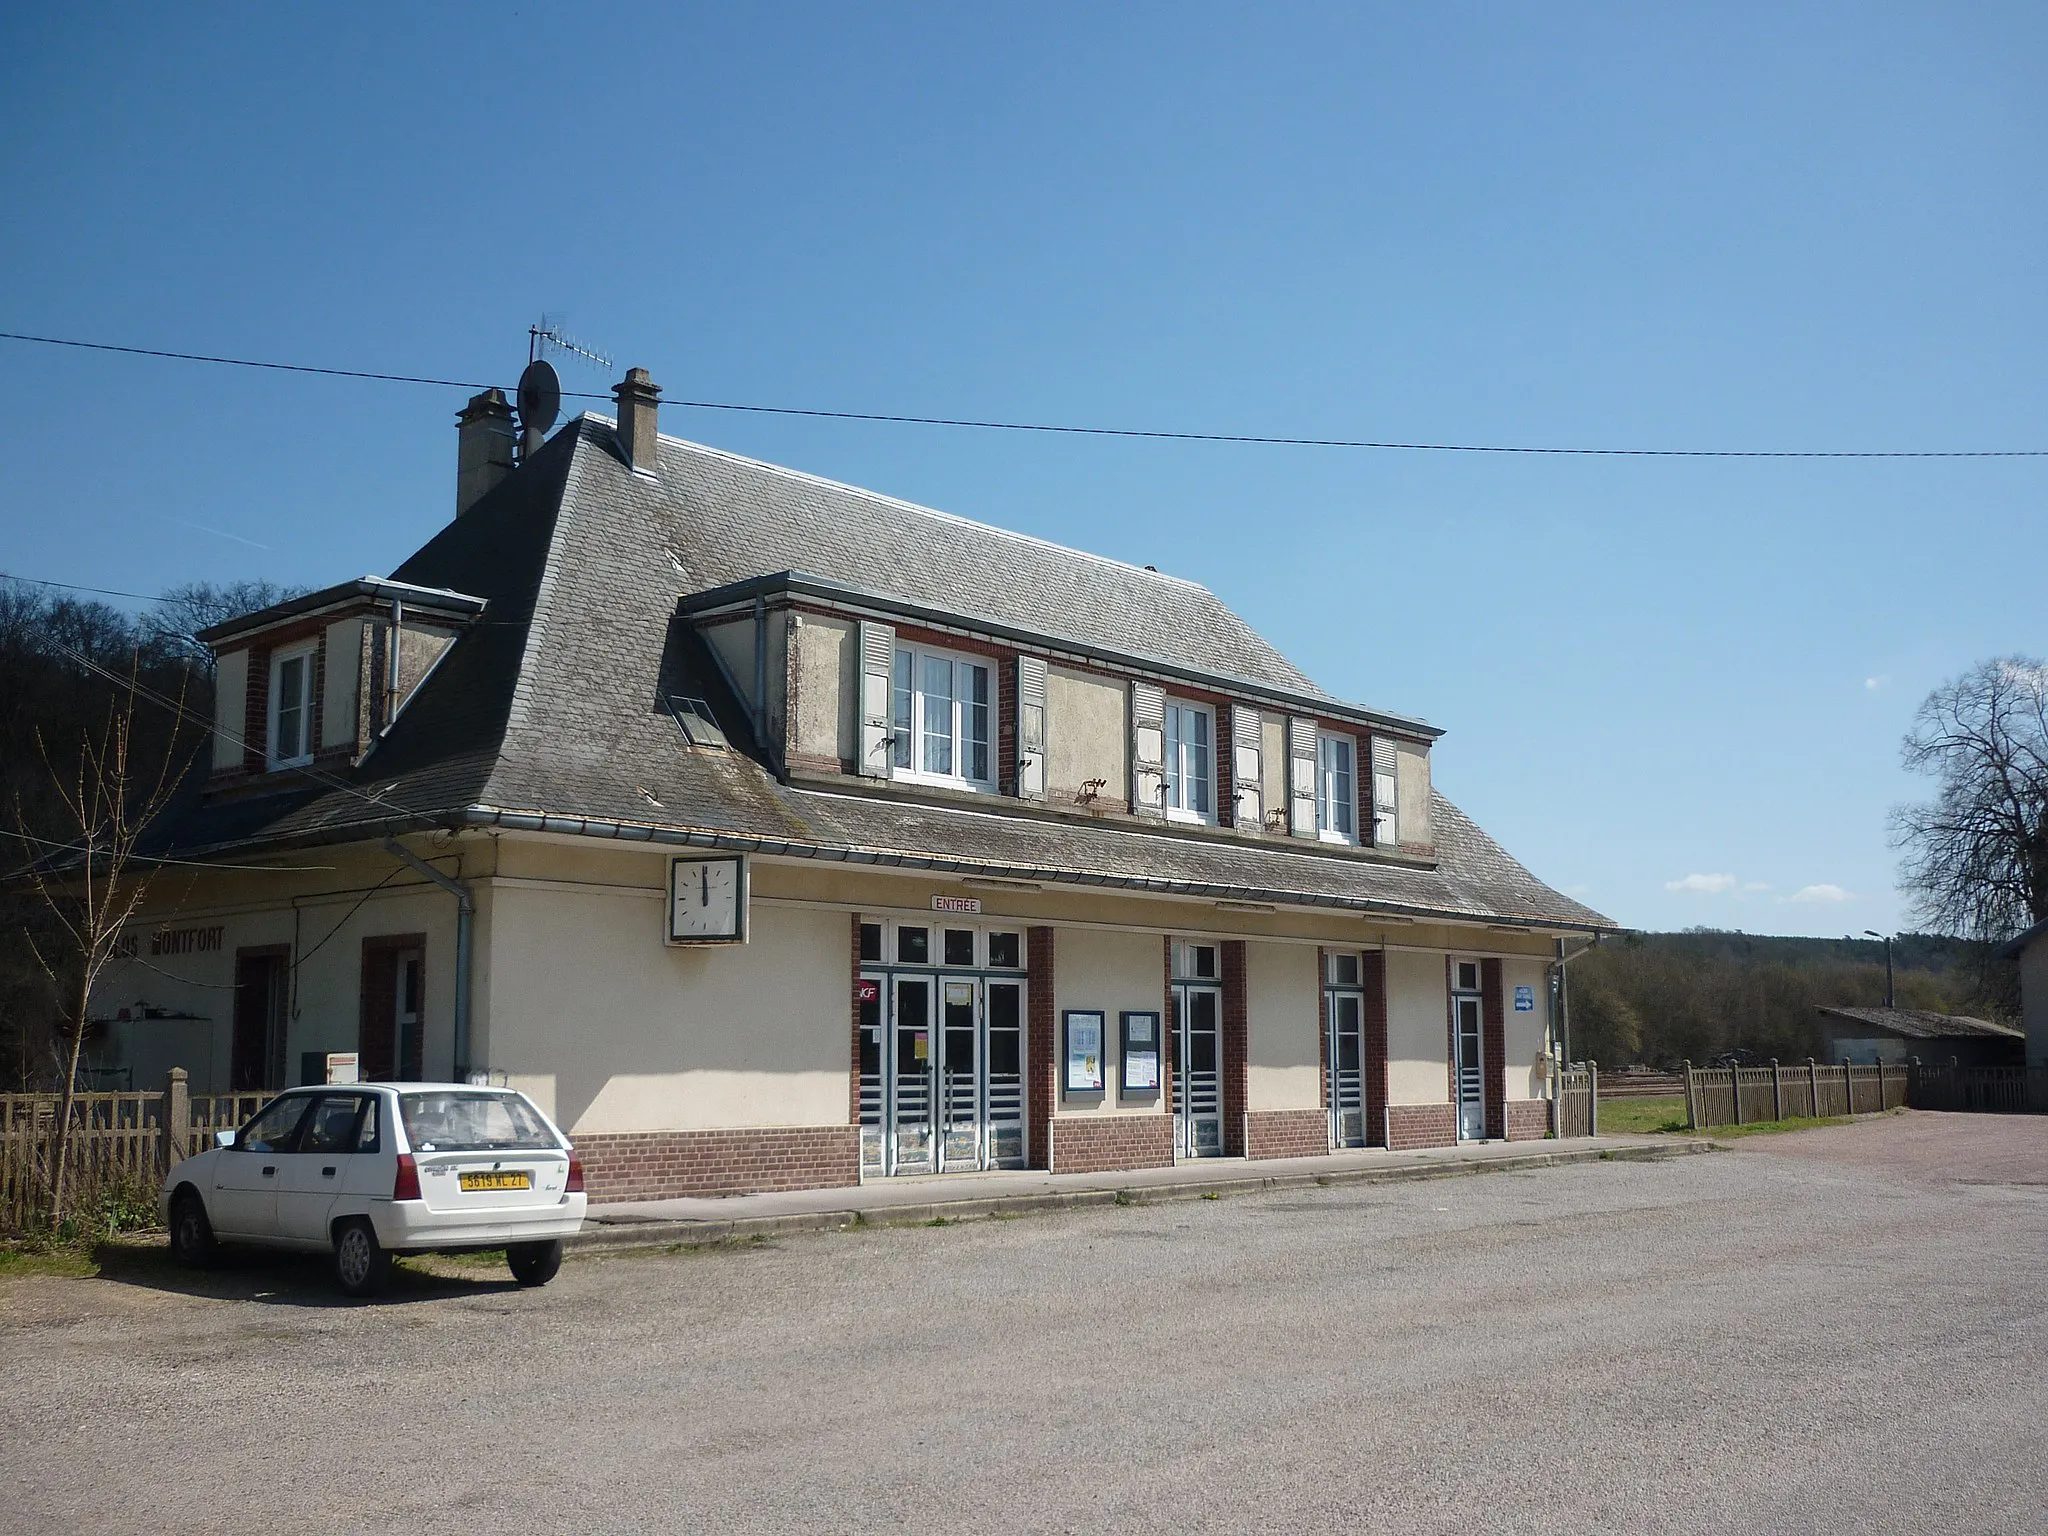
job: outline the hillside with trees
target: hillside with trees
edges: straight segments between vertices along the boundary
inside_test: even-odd
[[[1703,1063],[1734,1049],[1796,1062],[1820,1052],[1819,1005],[1879,1006],[1885,1002],[1884,945],[1876,940],[1754,936],[1725,930],[1695,929],[1676,933],[1632,933],[1608,940],[1570,964],[1570,1051],[1575,1058],[1609,1065]],[[1895,999],[1898,1006],[1983,1016],[1991,1012],[1980,989],[1981,945],[1927,934],[1901,936],[1894,943]]]

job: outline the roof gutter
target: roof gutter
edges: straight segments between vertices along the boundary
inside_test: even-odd
[[[625,821],[508,810],[479,804],[470,806],[462,815],[463,825],[728,851],[983,878],[1053,883],[1216,900],[1248,901],[1340,911],[1405,920],[1487,925],[1553,933],[1560,930],[1601,936],[1609,930],[1593,924],[1540,917],[1446,911],[1424,906],[1345,897],[1305,898],[1302,893],[1204,882],[1188,882],[946,858],[848,846],[836,847],[740,834],[689,830]]]

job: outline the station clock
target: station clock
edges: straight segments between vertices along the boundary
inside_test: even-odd
[[[745,942],[749,887],[747,861],[740,855],[674,857],[670,863],[667,942],[674,945],[689,945]]]

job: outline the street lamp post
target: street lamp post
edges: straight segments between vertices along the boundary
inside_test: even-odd
[[[1883,940],[1886,969],[1886,986],[1885,1005],[1888,1010],[1894,1008],[1893,937],[1880,934],[1873,930],[1863,930],[1867,936]]]

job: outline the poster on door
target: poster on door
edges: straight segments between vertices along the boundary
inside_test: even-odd
[[[1104,1016],[1101,1012],[1070,1011],[1065,1014],[1066,1052],[1065,1090],[1070,1093],[1101,1093],[1105,1085],[1103,1051]]]

